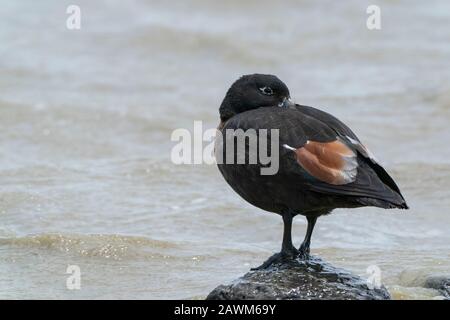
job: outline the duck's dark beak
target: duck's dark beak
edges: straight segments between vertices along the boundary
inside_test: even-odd
[[[282,102],[279,103],[278,106],[283,108],[287,108],[295,106],[295,104],[291,99],[290,97],[285,97]]]

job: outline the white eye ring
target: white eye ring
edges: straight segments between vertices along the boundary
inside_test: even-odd
[[[266,95],[270,96],[274,94],[274,93],[271,87],[266,87],[268,86],[260,88],[258,89],[265,95]]]

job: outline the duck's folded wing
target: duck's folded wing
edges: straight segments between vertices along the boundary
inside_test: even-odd
[[[301,179],[308,181],[302,184],[311,191],[332,195],[337,195],[362,198],[370,198],[382,201],[383,203],[377,203],[378,206],[387,207],[396,207],[407,208],[405,201],[400,193],[394,190],[381,179],[379,175],[379,170],[374,170],[372,164],[356,150],[339,138],[334,141],[326,143],[308,140],[304,146],[297,148],[293,148],[287,145],[283,146],[291,151],[298,165],[298,170],[294,167],[290,166],[293,174],[301,175]],[[388,178],[392,179],[381,166],[378,165]]]
[[[328,113],[312,107],[300,105],[296,105],[297,110],[304,114],[317,120],[325,124],[336,133],[337,136],[348,144],[357,152],[359,157],[362,162],[376,173],[376,178],[380,179],[381,181],[393,191],[398,194],[403,201],[405,201],[400,191],[400,189],[392,178],[381,165],[369,149],[363,144],[352,130],[344,123],[335,117]],[[375,178],[367,176],[367,183],[372,183]],[[367,184],[364,188],[368,188]]]
[[[303,125],[308,127],[308,122],[313,122],[315,128],[325,126],[333,131],[333,136],[326,130],[316,130],[313,136],[308,136],[309,129],[305,131],[307,141],[304,145],[293,147],[287,144],[283,147],[292,151],[298,164],[309,174],[313,181],[307,185],[313,191],[330,194],[373,198],[388,202],[397,207],[406,208],[406,203],[397,185],[368,149],[348,127],[336,118],[322,111],[309,107],[299,106],[301,112],[305,115],[302,119]]]

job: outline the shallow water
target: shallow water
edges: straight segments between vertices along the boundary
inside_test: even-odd
[[[450,137],[450,5],[445,1],[381,1],[382,30],[367,31],[365,11],[370,2],[360,1],[333,2],[291,1],[280,5],[271,1],[229,1],[222,3],[207,1],[188,1],[170,5],[165,1],[78,1],[82,12],[82,30],[69,31],[65,27],[67,1],[4,1],[0,5],[0,298],[177,298],[202,299],[219,283],[229,282],[279,249],[282,228],[281,219],[244,203],[227,185],[213,165],[175,165],[170,162],[171,132],[177,128],[192,129],[194,120],[203,120],[205,128],[217,126],[219,105],[229,84],[241,74],[256,72],[276,74],[289,85],[294,100],[330,111],[351,126],[397,180],[412,210],[405,211],[368,208],[341,210],[319,220],[313,237],[312,252],[335,264],[367,277],[366,269],[374,264],[381,269],[382,281],[396,299],[440,299],[439,292],[419,287],[427,275],[450,274],[450,148],[445,144]],[[82,275],[81,290],[66,289],[67,265],[79,265]],[[306,227],[303,217],[297,217],[294,226],[295,243],[300,244]]]

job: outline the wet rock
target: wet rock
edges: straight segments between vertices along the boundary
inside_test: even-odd
[[[221,285],[216,288],[207,296],[206,300],[243,300],[266,299],[293,299],[306,300],[315,299],[319,300],[338,299],[363,300],[382,300],[391,299],[388,291],[383,287],[371,289],[368,287],[366,279],[356,276],[345,270],[337,268],[317,257],[311,257],[308,261],[302,260],[292,260],[275,263],[266,269],[262,270],[251,271],[246,274],[229,285]]]
[[[424,285],[425,288],[431,288],[439,291],[446,299],[450,299],[450,277],[446,276],[432,276],[428,278],[427,278]]]

